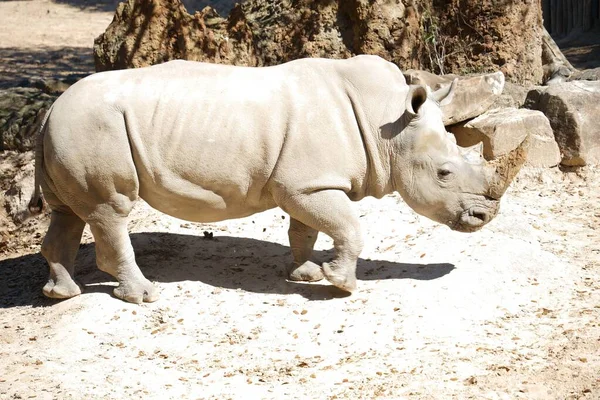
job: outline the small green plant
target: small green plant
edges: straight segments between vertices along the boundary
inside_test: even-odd
[[[439,21],[437,17],[432,14],[430,9],[426,8],[423,12],[422,17],[422,36],[425,46],[426,51],[428,56],[431,69],[440,74],[445,74],[444,61],[447,56],[446,49],[448,39],[440,35]]]

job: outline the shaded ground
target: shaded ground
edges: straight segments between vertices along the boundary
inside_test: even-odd
[[[46,47],[37,49],[9,48],[0,48],[0,57],[3,61],[0,65],[0,89],[4,89],[17,86],[29,86],[32,81],[52,79],[66,79],[70,78],[77,80],[94,72],[94,63],[88,47]]]
[[[43,0],[41,1],[14,1],[0,2],[0,13],[3,27],[0,31],[0,89],[17,86],[32,80],[53,78],[60,79],[72,76],[77,77],[95,72],[92,48],[94,38],[104,31],[112,19],[115,2],[106,3],[98,2],[93,3],[106,6],[107,11],[91,11],[64,4]]]
[[[582,69],[590,69],[600,67],[600,27],[597,27],[596,29],[590,32],[582,33],[576,33],[568,36],[568,37],[556,40],[556,41],[563,53],[575,68]]]

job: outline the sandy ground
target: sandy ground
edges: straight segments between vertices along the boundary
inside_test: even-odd
[[[358,264],[359,292],[347,297],[327,283],[299,284],[285,281],[284,266],[292,260],[287,245],[288,215],[277,209],[240,220],[211,224],[188,223],[157,213],[140,201],[131,216],[131,236],[142,271],[161,288],[162,296],[157,303],[138,305],[124,303],[110,295],[115,282],[95,268],[93,240],[87,229],[77,262],[77,277],[85,286],[85,294],[61,303],[44,298],[40,292],[48,271],[38,249],[48,222],[46,218],[31,219],[0,245],[0,399],[133,399],[141,397],[155,399],[295,398],[304,399],[412,398],[417,399],[600,399],[600,172],[591,169],[578,174],[549,170],[524,172],[504,198],[500,215],[480,232],[460,234],[415,215],[396,195],[357,203],[365,235],[365,249]],[[77,7],[35,0],[30,2],[0,2],[0,20],[29,25],[30,29],[15,29],[13,35],[0,34],[0,50],[11,48],[34,52],[48,48],[90,46],[86,40],[40,29],[27,12],[47,8],[77,33],[93,39],[110,21],[112,14],[94,6]],[[4,178],[28,163],[32,154],[2,153],[0,173]],[[317,259],[328,259],[332,242],[322,236],[317,243]],[[34,39],[45,32],[56,39]]]
[[[86,6],[85,1],[75,6],[68,3],[57,3],[46,0],[34,0],[32,1],[0,1],[0,76],[0,88],[13,86],[25,79],[34,79],[56,77],[64,77],[74,74],[88,74],[94,72],[94,64],[92,50],[94,38],[103,32],[113,19],[114,10],[115,1]]]

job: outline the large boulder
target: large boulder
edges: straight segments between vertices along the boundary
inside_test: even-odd
[[[498,96],[494,102],[488,109],[503,108],[522,108],[526,101],[528,94],[533,88],[530,86],[525,86],[509,82],[505,82],[503,90],[500,96]]]
[[[492,160],[508,153],[518,147],[529,134],[529,149],[526,165],[536,167],[550,167],[558,165],[561,160],[559,148],[554,139],[552,129],[548,120],[542,112],[524,109],[507,108],[505,109],[496,109],[489,111],[470,121],[452,126],[449,130],[455,135],[458,145],[465,147],[471,146],[483,141],[483,156],[488,160]]]
[[[499,71],[494,73],[460,77],[452,74],[439,76],[426,71],[416,70],[409,70],[404,73],[406,79],[409,84],[420,84],[428,86],[432,90],[436,90],[444,86],[451,84],[453,80],[458,79],[454,89],[452,101],[446,105],[442,103],[442,110],[444,114],[444,124],[447,125],[455,124],[478,116],[485,112],[496,102],[503,91],[505,83],[505,79],[503,73]]]
[[[547,116],[554,131],[554,135],[562,153],[562,164],[568,166],[580,166],[600,163],[600,81],[572,81],[552,85],[543,91],[532,91],[529,96],[528,107],[542,111]]]
[[[501,70],[513,82],[537,84],[541,82],[543,72],[541,58],[543,29],[539,2],[529,1],[500,4],[492,0],[462,2],[455,0],[449,2],[402,0],[391,2],[387,0],[343,0],[321,1],[299,0],[248,0],[236,5],[227,18],[223,18],[210,6],[191,16],[179,0],[127,0],[118,7],[113,21],[104,33],[96,39],[94,49],[97,71],[145,66],[177,58],[184,59],[253,66],[272,65],[303,57],[346,58],[356,54],[375,54],[395,63],[403,70],[412,68],[460,74]]]

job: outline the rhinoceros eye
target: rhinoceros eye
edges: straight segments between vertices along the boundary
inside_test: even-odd
[[[442,168],[438,170],[438,176],[441,178],[446,178],[452,174],[452,173],[453,172],[446,168]]]

